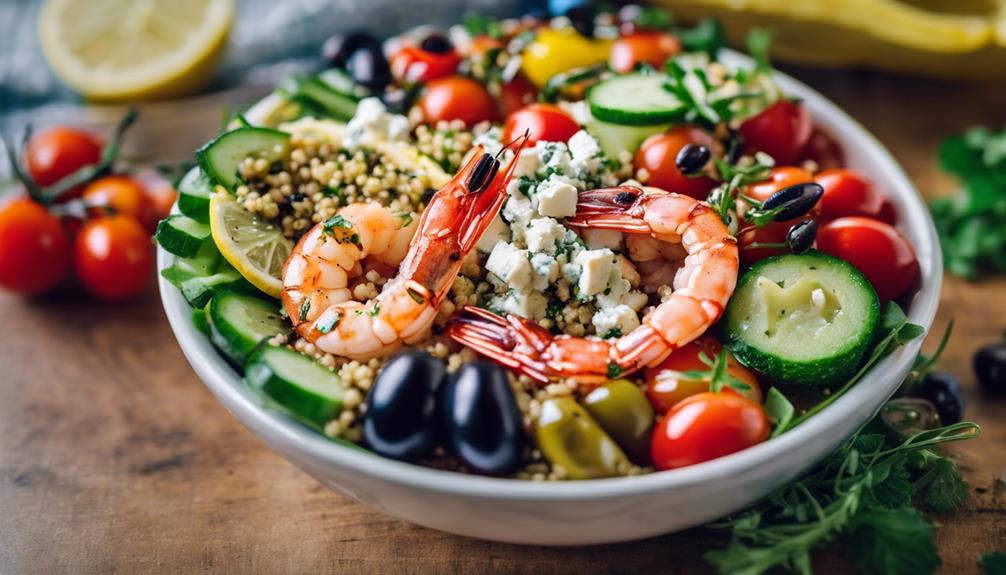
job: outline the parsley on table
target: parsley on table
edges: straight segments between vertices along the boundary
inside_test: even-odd
[[[930,206],[939,234],[948,272],[971,280],[984,272],[1001,273],[1006,271],[1006,129],[995,133],[985,128],[974,128],[963,134],[946,139],[939,149],[940,166],[960,180],[962,191],[954,196],[932,200]]]

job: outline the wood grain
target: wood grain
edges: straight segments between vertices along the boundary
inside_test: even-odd
[[[194,375],[174,342],[152,287],[146,299],[127,305],[102,305],[70,292],[28,302],[0,293],[0,573],[58,573],[449,572],[610,573],[626,571],[700,573],[708,570],[699,557],[708,535],[695,531],[634,543],[578,549],[552,549],[494,544],[435,532],[390,519],[330,492],[267,449],[234,421],[216,402]],[[983,397],[976,388],[969,361],[977,346],[997,339],[1006,325],[1006,280],[965,283],[948,278],[945,282],[937,332],[954,316],[959,326],[942,365],[960,377],[968,392],[968,415],[985,427],[982,438],[957,448],[972,487],[966,509],[944,518],[936,539],[948,573],[974,573],[979,554],[1006,548],[1006,404]],[[792,71],[835,100],[889,146],[926,196],[949,192],[953,184],[937,171],[933,161],[940,138],[974,124],[1002,125],[1006,116],[997,87],[946,83],[855,72],[815,72],[797,69]],[[817,557],[819,573],[848,572],[840,548]]]

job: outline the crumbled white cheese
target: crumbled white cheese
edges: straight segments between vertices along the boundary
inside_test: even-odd
[[[515,290],[510,290],[504,295],[494,297],[490,303],[490,307],[506,313],[518,315],[529,319],[536,320],[543,318],[545,315],[547,307],[547,297],[539,291],[519,292]]]
[[[620,250],[623,237],[622,233],[616,230],[611,230],[592,228],[586,228],[581,231],[582,237],[588,248],[593,249],[599,249],[606,248],[615,251]]]
[[[566,228],[555,219],[548,217],[544,217],[531,220],[524,233],[525,240],[528,250],[533,253],[541,252],[548,254],[555,254],[559,245],[563,240],[566,234]]]
[[[576,255],[574,262],[581,267],[581,273],[578,280],[578,288],[581,296],[591,296],[602,293],[608,288],[609,282],[613,267],[617,267],[617,257],[611,250],[605,249],[598,250],[585,250]]]
[[[486,269],[512,288],[519,290],[524,288],[531,282],[531,267],[528,258],[528,251],[517,248],[505,242],[498,242],[493,249],[486,263]]]
[[[600,155],[601,151],[598,141],[585,130],[580,130],[570,138],[567,145],[573,161],[583,161],[594,158]]]
[[[538,185],[536,191],[537,209],[540,215],[558,218],[570,217],[576,214],[578,194],[577,188],[570,184],[567,179],[554,173],[548,180]]]
[[[539,158],[535,151],[525,149],[514,160],[516,163],[513,174],[513,179],[518,179],[521,177],[533,177],[539,166]]]
[[[510,223],[513,241],[523,241],[525,232],[528,224],[534,216],[534,212],[531,200],[518,193],[511,193],[502,210],[502,215],[504,219]]]
[[[480,145],[484,147],[484,152],[495,156],[501,152],[503,148],[501,140],[501,132],[499,127],[493,127],[476,136],[472,143],[476,146]]]
[[[598,310],[592,317],[592,322],[598,335],[602,337],[620,337],[630,332],[641,324],[635,310],[626,305],[619,305],[612,308],[606,308]]]
[[[530,264],[533,271],[533,277],[529,287],[534,290],[543,292],[552,282],[556,281],[559,275],[559,262],[553,256],[543,253],[536,253],[531,256]]]
[[[622,303],[628,306],[637,312],[644,308],[648,304],[649,298],[646,294],[638,290],[632,290],[623,295],[622,299]]]
[[[373,97],[363,99],[358,103],[356,113],[347,124],[346,134],[343,143],[347,148],[355,148],[361,146],[372,146],[385,141],[403,141],[407,136],[410,129],[408,119],[404,116],[388,113],[387,109],[381,100]]]
[[[509,241],[510,237],[510,228],[501,218],[498,213],[492,220],[487,228],[476,244],[476,249],[481,252],[486,253],[492,252],[497,243],[501,241]]]

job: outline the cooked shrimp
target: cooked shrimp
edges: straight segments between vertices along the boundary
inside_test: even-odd
[[[502,205],[515,162],[499,172],[499,161],[479,148],[464,168],[443,188],[434,194],[418,221],[404,226],[386,209],[367,204],[348,206],[330,219],[316,225],[298,242],[284,266],[282,301],[297,333],[323,351],[339,356],[360,360],[386,355],[400,347],[427,338],[439,307],[459,271],[464,256],[471,251]],[[375,299],[365,303],[350,300],[349,280],[362,274],[363,262],[368,259],[399,268],[397,276],[389,280]],[[519,152],[527,138],[513,141]]]
[[[596,383],[657,364],[675,349],[693,341],[718,320],[734,290],[738,273],[738,251],[735,239],[712,209],[705,204],[686,196],[661,191],[650,193],[631,187],[618,187],[580,193],[576,215],[566,221],[576,227],[610,229],[657,240],[666,247],[640,241],[636,248],[652,250],[647,254],[639,251],[645,262],[676,255],[680,249],[685,255],[671,282],[673,293],[642,319],[640,327],[617,339],[555,335],[532,321],[513,315],[502,317],[482,309],[468,306],[449,321],[448,332],[453,339],[498,362],[543,383],[556,378],[574,378],[585,383]]]

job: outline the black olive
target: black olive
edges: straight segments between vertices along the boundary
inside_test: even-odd
[[[823,188],[817,183],[809,182],[790,186],[773,193],[762,205],[762,209],[767,211],[780,208],[773,219],[777,221],[786,221],[803,215],[810,211],[817,203],[823,194]]]
[[[385,91],[380,97],[390,112],[406,115],[415,102],[423,85],[418,83],[414,83],[405,88],[398,88]]]
[[[973,368],[979,382],[985,391],[993,395],[1006,394],[1006,343],[998,343],[983,347],[976,353],[973,359]]]
[[[689,143],[682,147],[676,156],[675,160],[675,164],[678,170],[683,174],[693,174],[698,172],[704,167],[711,157],[711,152],[706,146],[698,144]]]
[[[454,49],[453,45],[449,39],[443,35],[438,33],[434,33],[424,38],[420,44],[420,48],[427,52],[438,54],[446,54],[450,52]]]
[[[952,374],[945,372],[931,372],[925,376],[922,382],[918,387],[915,394],[931,402],[937,410],[942,424],[948,425],[960,422],[963,418],[965,404],[962,389],[956,378]]]
[[[594,32],[595,12],[588,4],[582,4],[568,9],[564,14],[570,21],[574,29],[582,36],[588,38],[593,38]]]
[[[390,458],[408,461],[414,461],[430,454],[437,445],[438,435],[437,394],[446,374],[446,364],[425,352],[405,352],[391,359],[381,370],[368,397],[366,416],[363,429],[363,437],[366,445],[376,453]]]
[[[800,254],[808,250],[813,244],[816,238],[818,227],[817,222],[813,220],[806,220],[793,226],[788,230],[785,241],[792,253]]]
[[[494,363],[480,361],[465,365],[445,382],[442,406],[446,443],[456,456],[469,467],[481,473],[493,475],[507,475],[517,471],[522,461],[522,451],[525,439],[521,414],[515,400],[506,369]]]
[[[336,35],[329,38],[323,46],[323,54],[327,61],[333,66],[344,68],[350,73],[356,82],[370,89],[376,93],[382,91],[391,81],[390,67],[384,55],[381,42],[374,36],[366,32],[354,32],[346,35]]]

